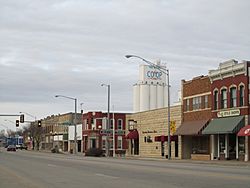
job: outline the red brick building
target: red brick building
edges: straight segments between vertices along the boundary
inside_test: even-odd
[[[125,121],[126,114],[124,113],[110,113],[110,129],[108,129],[107,122],[107,113],[97,112],[89,112],[82,115],[83,121],[83,152],[86,152],[88,149],[93,148],[97,148],[102,149],[105,154],[107,148],[108,146],[109,154],[111,157],[113,154],[113,126],[115,129],[115,153],[119,155],[121,154],[125,154],[126,146],[125,132],[126,128],[126,119]]]
[[[182,159],[203,159],[210,160],[210,139],[208,135],[202,135],[202,130],[206,127],[208,123],[211,118],[211,84],[208,76],[200,76],[188,81],[182,80],[182,90],[183,120],[181,126],[177,130],[176,135],[179,135],[179,148],[180,148],[179,152]]]
[[[240,63],[234,60],[230,60],[219,65],[218,69],[209,71],[209,77],[211,82],[212,104],[212,120],[202,133],[204,134],[211,135],[211,153],[212,159],[216,158],[221,159],[230,159],[249,160],[249,137],[242,137],[236,136],[240,129],[248,125],[250,121],[249,113],[250,115],[249,100],[249,80],[250,62],[245,61]]]

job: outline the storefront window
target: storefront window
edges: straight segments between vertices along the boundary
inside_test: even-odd
[[[209,154],[209,136],[193,136],[192,139],[192,154]]]
[[[245,154],[245,137],[238,137],[238,141],[239,145],[238,147],[239,151],[239,154]]]
[[[225,145],[225,135],[219,135],[219,149],[220,153],[223,153],[224,155]]]

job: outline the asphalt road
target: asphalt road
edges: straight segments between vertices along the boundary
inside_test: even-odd
[[[26,151],[8,152],[0,151],[0,188],[74,188],[78,187],[85,188],[100,188],[104,187],[115,188],[162,188],[160,187],[169,188],[200,188],[217,187],[221,188],[250,187],[250,166],[239,166],[200,164],[186,162],[170,161],[135,160],[127,159],[99,158],[93,158],[78,156]]]

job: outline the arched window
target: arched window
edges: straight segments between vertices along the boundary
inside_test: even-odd
[[[230,107],[236,107],[237,105],[237,100],[236,87],[231,87],[230,90]]]
[[[214,91],[214,110],[217,110],[218,108],[218,91],[216,91],[218,90]]]
[[[239,91],[240,92],[239,99],[239,106],[244,106],[244,87],[245,86],[241,85]]]
[[[226,89],[222,89],[221,92],[221,107],[222,109],[227,108],[227,90]]]

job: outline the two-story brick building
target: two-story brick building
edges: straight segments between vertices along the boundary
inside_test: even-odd
[[[250,66],[250,62],[244,61],[241,64],[234,60],[230,60],[219,65],[218,69],[212,70],[209,71],[209,77],[211,82],[212,104],[212,120],[202,133],[206,135],[211,135],[211,153],[212,159],[232,159],[249,160],[249,137],[238,137],[237,134],[241,128],[248,125],[250,121],[249,94]]]
[[[126,127],[126,123],[125,119],[126,115],[125,113],[110,113],[110,128],[107,127],[107,113],[99,112],[90,112],[83,114],[82,118],[83,120],[83,152],[86,152],[88,149],[93,148],[97,148],[102,149],[105,154],[106,150],[106,147],[108,147],[110,157],[111,156],[113,155],[113,141],[115,140],[115,151],[116,155],[124,155],[127,146],[126,145],[125,133]],[[114,140],[113,137],[113,127],[114,129],[115,134],[115,138]]]
[[[67,146],[69,145],[68,138],[68,126],[74,124],[74,116],[75,114],[71,112],[71,113],[52,115],[47,117],[42,120],[42,127],[44,131],[43,130],[42,137],[42,144],[41,142],[42,149],[46,150],[50,150],[56,146],[58,147],[60,151],[68,151],[69,147]],[[82,114],[78,113],[77,114],[77,124],[81,123],[81,120]]]
[[[179,154],[181,159],[188,159],[192,158],[193,159],[210,160],[210,139],[208,135],[202,135],[202,131],[207,125],[211,118],[211,84],[208,76],[200,76],[188,81],[182,80],[182,99],[183,107],[182,111],[183,115],[183,120],[181,126],[177,130],[175,134],[179,136],[179,140],[180,152]]]

